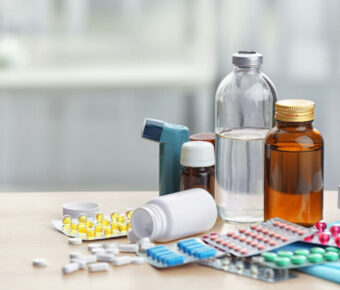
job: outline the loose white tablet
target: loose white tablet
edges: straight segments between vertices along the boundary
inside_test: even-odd
[[[132,263],[131,262],[131,257],[129,256],[121,256],[119,257],[114,257],[112,261],[112,264],[115,266],[120,266],[128,264]]]
[[[138,245],[134,244],[120,244],[119,247],[120,252],[137,252],[138,250]]]
[[[97,261],[109,262],[113,262],[112,261],[114,257],[114,255],[112,254],[104,253],[100,253],[96,255],[97,257]]]
[[[80,259],[74,258],[75,259],[71,259],[70,262],[71,263],[77,263],[79,264],[79,268],[81,269],[85,269],[86,265],[86,262],[85,261]]]
[[[118,247],[117,243],[105,243],[104,245],[103,243],[103,248],[106,249],[117,248]]]
[[[106,253],[115,255],[119,254],[119,249],[117,248],[110,248],[105,250]]]
[[[62,267],[62,272],[65,274],[67,274],[75,272],[79,270],[80,268],[79,264],[77,263],[71,263],[69,264],[68,264]]]
[[[70,259],[77,258],[78,258],[82,255],[81,254],[80,252],[71,252],[70,255]]]
[[[143,257],[132,257],[131,259],[131,263],[134,264],[141,264],[145,262],[145,258]]]
[[[43,267],[47,266],[47,259],[45,258],[36,258],[32,260],[32,262],[33,266],[38,267]]]
[[[109,264],[104,262],[100,263],[94,263],[89,265],[88,267],[90,272],[94,272],[105,271],[109,270]]]
[[[90,250],[92,254],[104,253],[105,251],[105,249],[101,248],[94,248]]]
[[[102,248],[102,244],[96,243],[92,243],[94,244],[89,244],[88,246],[88,250],[91,250],[95,248]]]
[[[97,256],[95,255],[86,255],[79,258],[80,259],[81,259],[87,263],[87,264],[96,262],[97,260]]]
[[[82,239],[78,238],[69,238],[68,241],[69,244],[72,245],[77,245],[82,244]]]

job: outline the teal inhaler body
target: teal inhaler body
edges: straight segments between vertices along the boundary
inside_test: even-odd
[[[148,139],[155,141],[160,143],[159,158],[159,191],[160,195],[163,195],[180,191],[180,175],[182,167],[180,164],[181,145],[189,140],[189,129],[186,127],[181,125],[173,124],[154,119],[146,118],[144,124],[142,131],[142,137]]]

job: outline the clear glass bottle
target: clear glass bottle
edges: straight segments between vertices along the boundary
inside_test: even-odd
[[[323,218],[323,139],[319,132],[313,128],[312,122],[314,118],[314,102],[305,100],[281,100],[276,103],[276,127],[272,129],[265,139],[265,190],[264,195],[265,219],[269,219],[273,217],[280,217],[286,220],[306,226],[311,226]]]
[[[234,222],[257,222],[263,220],[263,191],[264,143],[265,137],[273,125],[273,109],[276,99],[275,89],[269,78],[261,73],[262,55],[255,52],[240,52],[233,55],[232,61],[235,66],[234,71],[227,75],[221,83],[216,94],[216,169],[215,196],[220,216],[224,220]]]

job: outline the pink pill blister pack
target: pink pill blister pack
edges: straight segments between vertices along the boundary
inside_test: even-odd
[[[334,224],[330,226],[328,226],[326,222],[322,220],[317,222],[314,226],[316,230],[316,232],[304,238],[304,241],[309,243],[327,246],[331,246],[340,248],[340,224]]]
[[[242,257],[250,256],[275,249],[302,239],[306,237],[310,236],[316,232],[315,228],[308,228],[292,223],[291,223],[279,218],[274,218],[267,221],[257,224],[252,225],[247,228],[241,228],[235,231],[231,231],[226,234],[211,233],[203,236],[202,240],[206,243],[220,250]]]

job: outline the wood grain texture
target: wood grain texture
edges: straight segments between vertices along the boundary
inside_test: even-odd
[[[68,262],[68,256],[71,251],[79,251],[87,254],[87,242],[81,245],[71,246],[67,243],[67,237],[53,229],[51,220],[60,217],[62,213],[62,204],[68,201],[92,201],[99,202],[103,211],[107,213],[113,209],[123,210],[128,207],[136,208],[155,196],[156,192],[51,192],[47,193],[0,193],[0,231],[1,235],[0,248],[0,289],[95,289],[149,289],[206,289],[273,289],[277,290],[290,288],[295,290],[300,289],[318,290],[323,289],[339,289],[339,285],[300,273],[299,278],[288,281],[272,284],[262,282],[192,264],[172,269],[158,270],[146,264],[117,267],[112,266],[108,272],[100,273],[88,273],[87,269],[66,276],[61,274],[61,267]],[[325,192],[324,214],[327,221],[340,220],[340,211],[337,207],[337,192]],[[34,257],[44,257],[48,259],[48,268],[34,268],[31,264]],[[215,227],[216,231],[225,231],[238,226],[225,224],[219,220]],[[126,238],[114,240],[120,242],[126,242]]]

